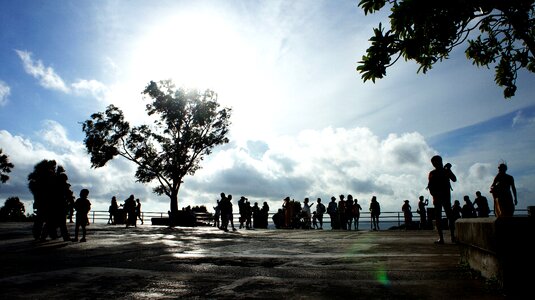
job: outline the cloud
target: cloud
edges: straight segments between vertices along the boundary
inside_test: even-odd
[[[104,84],[96,80],[89,80],[81,79],[71,85],[72,89],[78,94],[84,94],[88,93],[98,100],[103,101],[106,97],[106,95],[109,91],[108,87]]]
[[[45,88],[58,91],[69,94],[73,93],[77,95],[84,95],[88,94],[103,102],[109,92],[108,87],[102,82],[92,79],[89,80],[85,79],[79,79],[69,86],[55,71],[52,67],[45,67],[42,61],[33,59],[31,52],[20,50],[15,50],[21,60],[22,60],[25,71],[29,74],[38,79],[41,86]]]
[[[527,124],[535,124],[535,118],[533,115],[529,116],[526,116],[525,112],[522,110],[518,110],[512,121],[512,125],[513,127],[517,126],[521,126]]]
[[[8,101],[8,98],[10,94],[10,88],[4,81],[0,80],[0,106],[1,106],[5,105]]]
[[[364,199],[361,203],[366,205],[373,194],[383,201],[385,208],[397,210],[401,199],[415,199],[424,192],[430,167],[429,158],[435,152],[426,143],[423,137],[417,133],[408,133],[401,135],[391,135],[382,140],[366,128],[341,129],[326,128],[322,130],[306,130],[295,136],[282,136],[266,141],[245,142],[245,146],[235,146],[214,152],[213,156],[208,158],[194,177],[186,179],[183,189],[188,194],[194,195],[194,191],[208,191],[214,195],[224,192],[239,196],[244,195],[252,201],[269,201],[277,207],[286,195],[301,201],[304,197],[328,199],[333,195],[352,193],[357,199]]]
[[[280,207],[285,196],[301,201],[306,197],[313,199],[322,198],[325,202],[332,196],[352,194],[366,209],[372,196],[376,195],[384,211],[399,211],[404,198],[416,202],[419,195],[431,198],[426,188],[428,172],[432,169],[429,160],[436,152],[419,133],[391,134],[382,139],[367,128],[359,127],[346,129],[329,127],[319,130],[305,130],[294,136],[277,136],[265,140],[235,141],[217,149],[202,162],[202,168],[193,176],[186,177],[179,193],[179,207],[202,205],[212,208],[222,191],[237,197],[244,195],[252,202],[267,202],[273,212]],[[152,193],[152,185],[139,184],[135,178],[135,165],[119,157],[111,161],[103,168],[93,169],[90,165],[90,159],[81,142],[70,139],[68,131],[60,124],[48,119],[33,138],[12,135],[4,130],[0,131],[0,144],[15,166],[11,175],[12,179],[0,189],[0,197],[18,196],[22,199],[31,202],[32,196],[28,190],[26,179],[35,164],[43,159],[53,159],[65,167],[75,194],[82,188],[90,188],[94,210],[106,210],[112,195],[122,200],[132,193],[143,201],[145,211],[166,212],[169,207],[169,198]],[[496,166],[485,157],[470,156],[467,160],[459,156],[444,158],[453,163],[453,169],[459,180],[453,184],[453,199],[462,199],[463,195],[473,196],[478,189],[485,195],[495,173]],[[531,172],[526,174],[519,173],[515,179],[520,194],[529,196],[533,192],[522,182],[532,182]]]
[[[27,73],[31,75],[35,78],[39,80],[40,85],[48,89],[57,90],[69,94],[70,90],[61,77],[56,73],[52,67],[45,67],[41,60],[33,60],[31,52],[20,50],[15,50],[21,60],[22,60],[24,68]]]
[[[54,160],[66,169],[74,193],[77,194],[83,188],[90,189],[94,210],[105,210],[109,204],[109,200],[112,195],[117,195],[118,199],[124,198],[133,193],[141,196],[145,199],[157,198],[151,191],[151,187],[136,182],[134,176],[135,166],[127,161],[119,159],[111,161],[106,167],[97,169],[91,168],[90,159],[85,150],[84,145],[80,142],[69,139],[67,130],[60,124],[51,120],[43,122],[42,129],[32,138],[14,135],[5,130],[0,130],[0,144],[4,152],[15,166],[10,174],[10,180],[0,188],[0,199],[6,199],[10,196],[17,196],[26,203],[27,212],[34,198],[27,187],[27,176],[36,164],[44,159]]]

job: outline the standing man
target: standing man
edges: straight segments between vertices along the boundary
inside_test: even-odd
[[[501,163],[498,167],[498,173],[495,177],[491,186],[491,192],[493,196],[494,200],[494,208],[496,217],[508,217],[513,216],[515,207],[518,203],[517,197],[517,193],[515,185],[513,176],[506,173],[507,169],[507,165],[505,163]]]
[[[322,203],[321,202],[321,198],[317,198],[316,212],[316,216],[317,220],[319,223],[319,229],[323,229],[323,214],[325,213],[326,209],[324,204]]]
[[[428,188],[433,198],[433,202],[435,210],[435,217],[437,230],[440,238],[434,243],[439,244],[444,244],[444,241],[442,227],[442,208],[445,211],[451,234],[451,241],[455,243],[455,221],[453,217],[451,206],[451,185],[450,180],[454,182],[457,180],[455,175],[451,170],[451,163],[443,164],[442,156],[436,155],[431,158],[431,163],[435,169],[429,172],[428,179]]]
[[[427,227],[427,218],[426,207],[428,204],[428,199],[424,200],[424,196],[420,195],[419,198],[417,213],[420,215],[420,229],[423,229]]]
[[[476,191],[476,197],[473,204],[476,206],[476,210],[478,215],[478,217],[489,217],[490,210],[487,198],[483,196],[482,196],[480,191]]]

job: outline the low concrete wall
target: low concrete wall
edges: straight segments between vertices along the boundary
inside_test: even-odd
[[[456,221],[456,233],[458,242],[461,248],[461,262],[466,263],[473,269],[479,271],[481,275],[488,279],[496,280],[507,294],[516,294],[532,290],[534,265],[535,255],[533,244],[535,237],[535,217],[520,217],[498,218],[493,217],[485,218],[474,218],[460,219]]]

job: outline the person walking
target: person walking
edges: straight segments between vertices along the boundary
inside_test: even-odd
[[[141,225],[143,225],[143,220],[142,216],[141,207],[140,199],[138,197],[136,200],[136,210],[135,212],[137,220],[138,219],[141,221]]]
[[[436,155],[431,158],[431,163],[435,169],[429,172],[428,177],[428,189],[433,198],[433,202],[435,210],[435,215],[436,225],[439,237],[439,239],[434,243],[439,244],[444,244],[444,241],[442,225],[442,209],[444,209],[447,218],[449,222],[449,226],[451,235],[451,241],[455,243],[455,233],[454,220],[451,207],[451,185],[450,181],[456,182],[457,180],[456,176],[451,170],[452,165],[449,163],[443,165],[442,156]]]
[[[493,196],[494,200],[494,209],[496,217],[508,217],[513,216],[515,207],[518,203],[517,198],[517,193],[514,181],[514,177],[506,173],[507,171],[507,166],[504,162],[498,165],[498,173],[495,177],[491,186],[490,191]]]

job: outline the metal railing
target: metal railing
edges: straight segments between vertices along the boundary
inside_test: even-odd
[[[379,220],[381,227],[385,229],[394,226],[401,226],[404,222],[404,214],[400,211],[385,211],[381,213]],[[89,215],[91,223],[107,223],[109,219],[109,212],[105,211],[90,211]],[[168,212],[152,212],[141,212],[141,218],[144,224],[150,224],[152,218],[168,218]],[[372,227],[371,213],[367,212],[361,212],[359,224],[364,225],[370,224],[370,230]],[[526,209],[515,209],[515,216],[528,216],[528,210]],[[233,219],[235,226],[239,226],[239,213],[233,213]],[[330,226],[331,221],[328,214],[324,214],[323,224]],[[269,227],[273,227],[274,225],[272,220],[273,212],[268,213],[268,223]],[[413,221],[419,221],[419,215],[415,212],[413,212]],[[494,211],[491,211],[490,216],[494,216]],[[444,213],[442,213],[442,218],[446,217]]]

